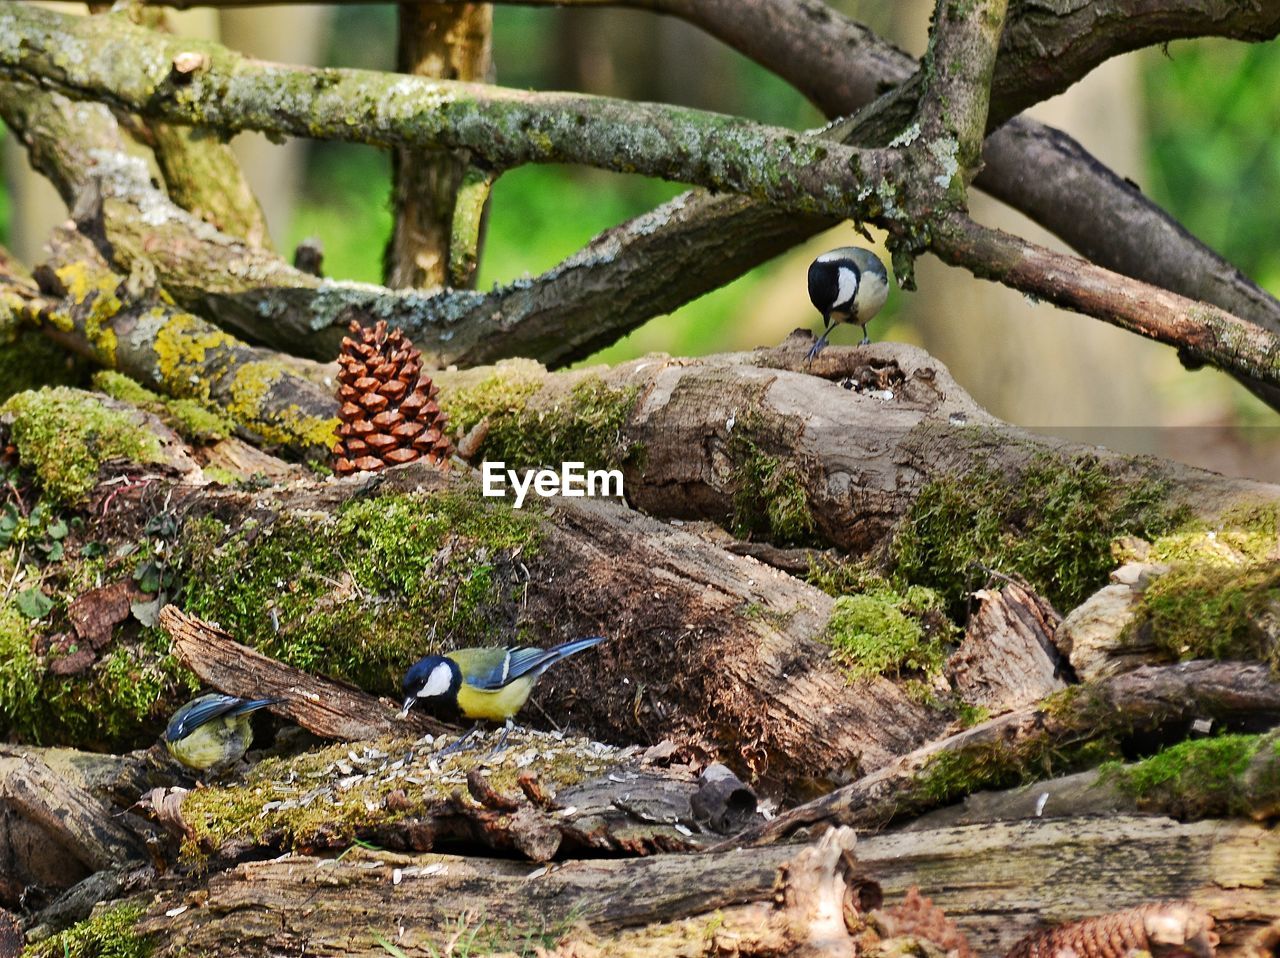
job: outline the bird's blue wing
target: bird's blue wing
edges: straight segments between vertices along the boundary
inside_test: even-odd
[[[199,697],[183,706],[172,718],[165,732],[165,739],[171,742],[181,739],[203,724],[225,715],[238,715],[254,711],[280,701],[276,699],[247,700],[239,697],[213,693]]]
[[[447,653],[462,669],[464,680],[469,686],[488,691],[495,691],[524,676],[531,675],[535,677],[557,662],[577,652],[595,645],[604,640],[600,635],[562,643],[548,650],[532,647],[465,649]]]

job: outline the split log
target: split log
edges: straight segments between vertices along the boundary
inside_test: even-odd
[[[417,711],[398,721],[398,705],[387,698],[380,699],[353,686],[293,668],[234,641],[225,630],[187,615],[171,604],[160,611],[159,623],[171,636],[173,653],[205,683],[227,694],[251,698],[276,698],[281,700],[269,709],[321,737],[348,740],[368,739],[395,734],[402,735],[441,734],[446,726]]]
[[[1066,687],[1061,675],[1064,664],[1053,644],[1053,637],[1060,618],[1048,603],[1020,584],[1012,581],[997,590],[983,589],[973,594],[972,599],[979,606],[971,617],[962,643],[948,662],[948,673],[954,688],[966,704],[987,709],[990,714],[998,714],[1028,705]]]
[[[493,941],[494,947],[519,949],[526,934],[597,943],[610,954],[704,954],[718,940],[727,948],[737,932],[753,943],[745,917],[771,914],[781,866],[798,858],[795,845],[682,856],[584,861],[531,870],[527,864],[436,855],[410,856],[354,849],[339,862],[298,856],[245,864],[210,878],[206,887],[166,891],[152,905],[141,929],[156,935],[163,955],[186,950],[211,955],[300,950],[339,955],[384,955],[378,937],[405,950],[442,945],[464,915],[469,930]],[[1023,936],[1047,925],[1175,897],[1206,909],[1216,921],[1227,955],[1280,910],[1280,877],[1275,872],[1280,834],[1255,825],[1211,821],[1185,825],[1158,818],[1113,817],[1108,819],[1033,821],[874,836],[859,841],[843,874],[846,887],[878,882],[888,904],[917,885],[962,929],[977,955],[1001,955]],[[693,932],[699,950],[685,951]]]
[[[1119,744],[1123,740],[1167,736],[1169,740],[1182,738],[1194,721],[1209,719],[1229,728],[1270,726],[1280,721],[1280,682],[1264,664],[1198,661],[1178,665],[1144,667],[1109,680],[1073,687],[1049,701],[1017,710],[925,746],[836,791],[779,815],[765,826],[737,837],[736,842],[767,843],[777,841],[799,828],[823,822],[875,828],[931,808],[988,785],[1012,785],[1071,761],[1071,752],[1089,743]]]

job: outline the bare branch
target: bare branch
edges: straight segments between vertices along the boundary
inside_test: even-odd
[[[892,155],[850,148],[791,131],[706,112],[581,95],[530,93],[484,85],[396,76],[372,71],[298,68],[250,60],[214,43],[168,40],[113,16],[82,18],[7,2],[0,6],[0,34],[23,38],[20,44],[0,45],[0,72],[10,77],[48,84],[75,98],[95,99],[154,118],[197,124],[224,131],[252,129],[264,132],[415,148],[432,147],[470,151],[478,161],[499,170],[530,162],[569,162],[697,184],[715,190],[742,193],[789,210],[857,218],[881,205],[875,189],[892,176]],[[174,63],[201,56],[208,65],[182,74]],[[104,57],[102,52],[126,43],[129,57]]]
[[[1129,278],[1075,257],[1060,254],[1007,233],[984,227],[961,215],[955,215],[934,227],[932,249],[944,261],[1068,309],[1090,315],[1140,335],[1176,347],[1185,361],[1208,364],[1227,371],[1274,399],[1280,386],[1280,341],[1272,332],[1210,305]]]

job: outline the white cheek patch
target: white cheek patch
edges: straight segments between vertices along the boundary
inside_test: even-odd
[[[428,698],[446,693],[450,687],[452,675],[449,665],[445,663],[441,663],[432,670],[423,686],[415,695],[419,698]]]
[[[851,303],[858,291],[859,285],[858,275],[853,271],[844,267],[837,269],[838,289],[836,299],[832,304],[833,308],[843,306]]]

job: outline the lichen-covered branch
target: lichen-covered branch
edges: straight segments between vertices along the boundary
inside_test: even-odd
[[[479,206],[482,210],[488,190],[478,197],[469,155],[432,149],[419,151],[400,149],[393,151],[393,188],[394,228],[385,255],[385,284],[391,288],[456,286],[465,288],[473,284],[479,238]],[[491,44],[492,6],[488,4],[429,5],[409,3],[398,6],[398,70],[418,76],[447,80],[486,81],[492,69]],[[460,215],[464,221],[476,220],[474,230],[453,222]],[[468,237],[455,243],[454,236]],[[465,210],[454,211],[465,202]]]
[[[251,60],[216,44],[168,40],[116,16],[82,18],[8,2],[0,7],[0,71],[11,78],[46,83],[76,98],[98,99],[149,117],[231,131],[254,129],[263,132],[414,148],[430,147],[470,151],[477,161],[499,170],[528,162],[569,162],[650,175],[748,195],[786,209],[863,218],[882,204],[875,191],[896,166],[890,153],[859,150],[787,130],[701,111],[570,94],[533,93],[451,81],[437,81],[358,70],[293,68]],[[173,65],[184,57],[204,57],[201,67],[184,74]],[[130,50],[128,58],[111,55],[118,45]]]
[[[242,240],[251,246],[271,250],[272,244],[263,210],[244,177],[231,146],[209,131],[160,122],[151,123],[152,147],[170,197],[177,205],[199,217],[226,235]]]
[[[224,410],[237,426],[263,443],[286,448],[292,455],[321,459],[327,456],[337,422],[333,397],[291,370],[272,353],[249,346],[194,315],[167,304],[150,290],[134,297],[127,291],[128,281],[104,264],[91,243],[77,231],[61,230],[53,238],[54,258],[40,270],[45,291],[12,280],[8,285],[19,301],[19,315],[44,329],[48,335],[100,365],[124,372],[141,382],[170,396],[192,398]]]
[[[940,0],[935,5],[928,48],[921,67],[928,83],[918,112],[921,140],[914,153],[937,184],[944,183],[953,200],[962,202],[967,184],[979,169],[986,128],[993,72],[1008,0],[982,0],[964,4]]]

